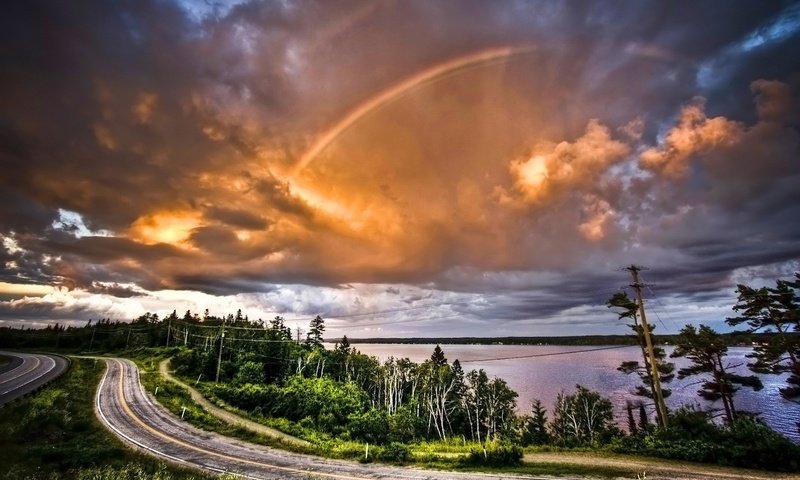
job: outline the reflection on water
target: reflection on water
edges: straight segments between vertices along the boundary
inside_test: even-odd
[[[498,358],[558,353],[597,347],[530,345],[443,345],[443,349],[449,361],[459,359],[465,370],[484,369],[488,374],[502,378],[519,394],[517,404],[519,413],[529,413],[532,399],[540,399],[550,411],[558,393],[563,390],[570,392],[577,383],[600,392],[613,401],[618,422],[623,426],[627,424],[624,406],[627,400],[638,400],[630,392],[639,379],[634,375],[626,375],[615,370],[623,360],[641,360],[639,348],[635,346],[579,353],[503,360],[486,360]],[[800,404],[784,400],[778,392],[787,376],[760,375],[765,388],[757,393],[745,387],[736,394],[735,403],[739,410],[759,412],[768,425],[799,443],[800,441],[797,424],[800,419]],[[398,358],[407,357],[418,363],[429,358],[435,345],[379,344],[354,344],[353,347],[366,354],[376,356],[382,361],[392,356]],[[684,405],[695,405],[704,409],[710,404],[696,395],[699,377],[676,380],[667,385],[674,392],[667,400],[668,407],[674,409]],[[742,347],[730,347],[727,362],[738,367],[733,370],[749,375],[745,356],[751,349]],[[688,364],[685,358],[672,359],[678,369]],[[672,353],[672,347],[666,347],[667,354]]]

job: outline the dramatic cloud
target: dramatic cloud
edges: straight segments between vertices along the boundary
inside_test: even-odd
[[[665,315],[718,325],[732,304],[735,282],[768,282],[793,273],[800,255],[800,98],[800,8],[779,2],[729,2],[723,17],[716,2],[675,3],[418,1],[404,2],[214,2],[141,0],[134,2],[89,1],[66,5],[35,1],[6,6],[0,24],[0,163],[0,322],[84,321],[101,317],[128,319],[147,311],[244,311],[255,318],[283,314],[300,322],[319,312],[330,319],[330,331],[357,335],[554,334],[623,331],[603,302],[629,279],[617,268],[632,263],[647,264]],[[567,320],[581,331],[563,329]]]

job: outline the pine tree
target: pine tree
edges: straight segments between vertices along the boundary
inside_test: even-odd
[[[543,445],[549,443],[551,439],[547,429],[547,423],[546,410],[542,405],[541,401],[536,399],[532,402],[531,417],[528,422],[526,435],[528,443],[536,445]]]
[[[633,331],[636,336],[642,355],[643,364],[636,360],[622,362],[617,370],[627,374],[637,374],[642,382],[635,387],[633,394],[650,399],[655,399],[655,389],[652,368],[646,348],[646,341],[644,337],[644,327],[640,323],[638,318],[639,312],[639,307],[636,302],[629,298],[626,292],[617,292],[607,301],[607,307],[621,309],[617,312],[619,319],[627,319],[631,321],[628,325]],[[653,346],[653,352],[658,365],[657,373],[662,384],[668,383],[675,378],[675,367],[674,363],[666,361],[666,353],[662,347]],[[671,390],[662,387],[663,398],[671,396]],[[655,328],[651,326],[650,331],[651,335]]]
[[[633,405],[630,401],[626,402],[626,408],[628,425],[629,435],[638,435],[638,430],[637,425],[633,413]]]
[[[715,331],[707,326],[701,324],[698,330],[692,325],[688,325],[680,331],[672,357],[685,357],[692,361],[691,365],[678,371],[678,378],[697,375],[708,374],[697,394],[708,401],[722,400],[726,422],[731,423],[737,418],[737,412],[733,401],[735,392],[740,389],[736,385],[747,386],[759,391],[763,387],[757,376],[744,377],[730,373],[724,359],[728,348],[723,338]]]
[[[351,347],[346,335],[344,335],[341,342],[337,343],[335,349],[336,352],[341,354],[345,356],[349,355],[351,351]]]
[[[781,395],[788,399],[800,399],[800,297],[797,292],[800,288],[800,273],[795,273],[796,281],[778,280],[775,288],[766,288],[755,289],[742,285],[737,285],[738,300],[733,310],[742,314],[737,317],[731,317],[726,320],[729,325],[736,326],[745,323],[749,326],[748,332],[770,332],[774,335],[755,347],[753,353],[747,356],[756,360],[748,365],[754,372],[778,375],[788,373],[787,386],[780,390]]]
[[[321,316],[317,315],[310,323],[306,341],[306,347],[311,349],[322,348],[323,337],[323,333],[325,329],[324,321]]]
[[[441,347],[437,344],[431,356],[431,361],[437,366],[444,366],[448,364],[447,358],[445,357]]]

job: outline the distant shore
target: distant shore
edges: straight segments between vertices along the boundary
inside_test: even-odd
[[[485,345],[548,345],[571,346],[622,345],[636,345],[636,337],[631,335],[589,335],[585,336],[516,336],[494,337],[394,337],[348,338],[349,344],[431,344],[454,345],[476,344]],[[731,332],[723,335],[729,346],[748,346],[767,339],[772,334],[753,334],[742,332]],[[677,335],[655,335],[655,341],[660,344],[667,345],[674,343]],[[326,343],[338,343],[342,338],[326,338]]]

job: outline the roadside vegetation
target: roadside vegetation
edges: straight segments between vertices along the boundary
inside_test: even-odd
[[[0,479],[17,480],[21,479],[130,480],[183,480],[213,478],[196,472],[165,465],[150,457],[135,452],[124,445],[96,419],[93,409],[95,391],[105,367],[104,362],[84,359],[73,359],[70,371],[36,394],[18,400],[0,408]]]
[[[640,321],[640,305],[621,291],[607,303],[631,327],[633,343],[641,346],[641,358],[628,360],[618,367],[621,373],[637,375],[641,382],[633,391],[642,400],[621,406],[580,385],[561,393],[550,412],[536,400],[525,415],[517,414],[516,395],[501,378],[491,378],[482,370],[465,371],[457,360],[450,361],[438,345],[421,364],[405,358],[391,358],[384,362],[358,352],[344,336],[331,350],[323,346],[325,323],[320,315],[312,320],[305,335],[290,330],[281,316],[266,322],[248,319],[239,312],[225,317],[175,312],[164,318],[147,313],[128,325],[103,320],[80,329],[57,329],[13,333],[29,346],[55,341],[60,347],[94,351],[135,353],[144,387],[172,412],[199,427],[263,444],[331,457],[445,468],[510,470],[552,474],[557,468],[523,463],[524,453],[555,449],[584,449],[790,472],[800,470],[800,448],[762,423],[756,416],[738,409],[735,394],[741,388],[761,389],[759,376],[733,374],[726,358],[728,340],[707,326],[686,326],[673,340],[675,356],[687,357],[691,365],[678,371],[659,346],[648,352],[646,323]],[[776,288],[752,289],[742,285],[730,324],[749,326],[743,334],[768,333],[753,351],[751,368],[756,374],[789,374],[780,395],[789,400],[799,400],[800,317],[798,313],[800,276],[794,281],[778,280]],[[196,405],[186,389],[159,376],[158,361],[170,357],[173,371],[186,385],[193,385],[210,401],[242,416],[309,442],[307,446],[287,442],[221,421]],[[654,403],[657,394],[667,397],[671,378],[697,377],[699,398],[709,402],[704,410],[681,409],[660,414]],[[597,466],[570,467],[572,474],[603,473]],[[627,408],[627,425],[615,424],[614,408]],[[632,474],[607,470],[608,475]]]

